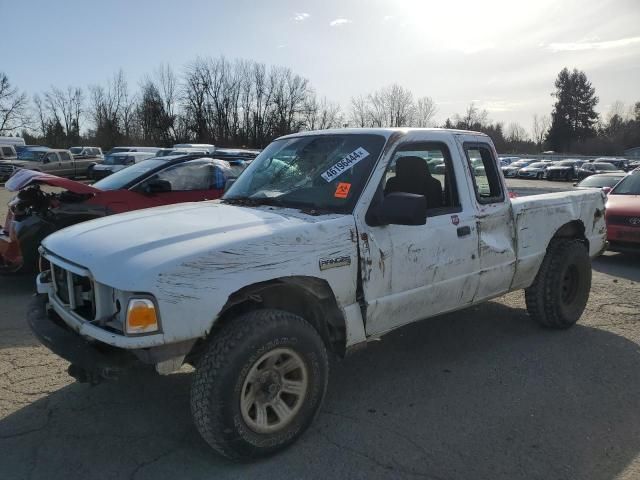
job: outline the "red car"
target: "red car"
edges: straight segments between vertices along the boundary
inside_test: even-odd
[[[609,245],[609,250],[625,253],[640,253],[640,170],[635,170],[627,175],[609,192],[606,207],[606,214],[607,234]]]
[[[162,205],[216,199],[222,196],[226,181],[238,176],[245,167],[245,159],[236,157],[225,160],[189,155],[148,159],[117,172],[92,185],[82,183],[48,174],[27,170],[19,170],[4,184],[7,190],[18,192],[17,196],[11,201],[4,228],[0,233],[0,272],[6,273],[32,270],[36,268],[39,256],[37,249],[44,238],[55,231],[80,222],[113,214]],[[64,189],[56,192],[43,191],[41,184]]]

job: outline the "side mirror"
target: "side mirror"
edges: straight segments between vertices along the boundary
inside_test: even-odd
[[[224,192],[225,192],[234,184],[237,179],[238,178],[231,178],[226,180],[224,188]]]
[[[46,158],[43,158],[42,162],[43,164],[47,164],[51,162],[50,161],[49,159],[45,157]]]
[[[172,187],[170,182],[166,180],[155,180],[148,183],[144,186],[144,192],[148,194],[154,194],[168,192],[172,191]]]
[[[425,196],[401,192],[387,194],[383,199],[377,210],[375,215],[378,225],[387,225],[391,224],[400,225],[424,225],[426,222],[426,214],[427,206]]]
[[[575,187],[578,186],[578,185],[577,181],[576,183],[573,183],[574,188]]]
[[[602,187],[602,192],[606,195],[607,195],[611,192],[612,188],[607,186],[606,187]]]

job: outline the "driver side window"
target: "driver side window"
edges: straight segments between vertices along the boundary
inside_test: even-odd
[[[43,163],[53,163],[58,161],[58,158],[56,153],[48,153],[44,158]]]
[[[427,205],[427,216],[436,216],[461,211],[450,153],[448,148],[445,144],[438,142],[415,142],[401,145],[392,158],[383,181],[384,194],[395,193],[410,193],[425,196]]]

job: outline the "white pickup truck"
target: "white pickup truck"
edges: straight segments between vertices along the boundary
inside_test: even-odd
[[[42,343],[72,363],[68,372],[79,380],[92,382],[121,375],[141,364],[151,365],[161,374],[171,373],[186,363],[195,366],[190,400],[194,421],[205,440],[221,454],[238,460],[272,453],[292,443],[312,422],[326,392],[328,376],[328,352],[341,356],[402,325],[483,302],[513,290],[524,289],[529,316],[545,327],[568,328],[579,319],[588,299],[591,281],[591,259],[605,247],[604,195],[599,191],[574,191],[510,199],[491,139],[481,133],[435,129],[345,129],[295,134],[275,140],[252,163],[219,201],[157,207],[82,223],[52,234],[42,242],[41,253],[51,266],[37,278],[38,295],[29,311],[29,324]]]

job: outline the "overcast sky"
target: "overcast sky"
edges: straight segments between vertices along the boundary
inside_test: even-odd
[[[550,95],[556,75],[565,66],[584,70],[601,98],[597,110],[605,115],[616,99],[628,105],[640,100],[640,0],[489,0],[479,1],[375,0],[271,1],[121,0],[66,0],[62,1],[0,0],[0,16],[3,20],[0,41],[0,67],[17,86],[31,94],[56,86],[85,86],[102,82],[122,67],[132,87],[161,64],[168,63],[178,71],[198,56],[227,56],[286,66],[309,79],[319,95],[341,103],[346,109],[352,96],[369,92],[394,82],[411,89],[416,96],[430,95],[438,105],[437,120],[441,122],[473,101],[490,112],[490,119],[506,122],[517,121],[530,130],[532,114],[550,114],[553,100]]]

